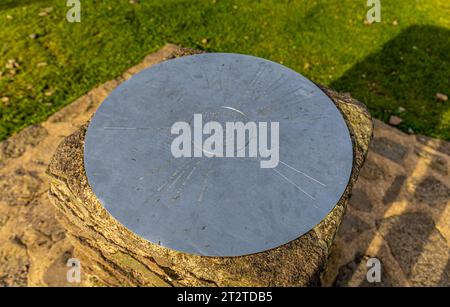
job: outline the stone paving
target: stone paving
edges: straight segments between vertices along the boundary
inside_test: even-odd
[[[408,135],[379,121],[375,120],[374,138],[367,159],[351,197],[346,215],[335,240],[327,269],[323,277],[323,285],[348,286],[372,286],[376,285],[395,286],[450,286],[450,178],[449,174],[450,152],[450,143],[422,136]],[[371,284],[366,281],[367,259],[377,257],[382,263],[382,276],[380,284]]]
[[[327,286],[371,286],[450,285],[450,178],[449,174],[450,152],[450,143],[426,137],[408,135],[375,120],[374,138],[368,158],[353,192],[345,219],[338,233],[322,283]],[[66,282],[67,262],[69,258],[81,256],[68,240],[57,219],[58,213],[50,203],[47,194],[49,183],[45,171],[54,151],[63,138],[71,134],[87,121],[109,92],[122,82],[137,72],[166,58],[175,56],[183,51],[173,45],[166,45],[163,49],[145,58],[143,62],[127,71],[120,77],[96,88],[52,116],[44,123],[29,127],[0,144],[0,286],[46,285],[51,286],[75,286]],[[375,256],[382,262],[382,283],[372,285],[366,281],[366,261]],[[82,268],[87,277],[95,264],[88,264]],[[96,285],[93,281],[83,277],[80,285]]]

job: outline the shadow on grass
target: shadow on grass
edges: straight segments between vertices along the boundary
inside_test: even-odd
[[[340,91],[350,92],[352,96],[366,103],[373,116],[387,122],[391,115],[398,115],[405,121],[398,127],[406,132],[410,128],[416,133],[424,134],[450,140],[450,102],[439,102],[436,98],[437,93],[450,94],[450,30],[433,26],[411,26],[384,45],[380,51],[369,56],[355,65],[340,78],[332,83],[331,87]]]
[[[421,133],[450,140],[450,102],[437,102],[436,93],[450,94],[450,31],[445,29],[433,26],[410,26],[383,46],[380,51],[370,55],[355,65],[340,78],[331,84],[332,88],[350,93],[356,98],[366,103],[374,117],[387,121],[391,115],[398,115],[405,121],[399,126],[403,130],[413,129],[415,133]],[[380,193],[382,204],[374,212],[374,219],[378,233],[382,235],[392,255],[397,262],[407,281],[413,285],[429,285],[448,286],[450,271],[450,259],[443,263],[445,267],[440,267],[439,254],[446,250],[437,250],[433,265],[423,266],[430,255],[430,251],[426,249],[427,244],[436,244],[429,238],[437,233],[435,220],[441,219],[445,209],[445,205],[435,206],[436,219],[426,212],[412,212],[407,210],[403,213],[388,217],[384,215],[399,201],[405,201],[410,205],[411,198],[405,198],[403,190],[407,190],[407,180],[415,171],[417,166],[412,166],[406,174],[398,173],[391,179],[389,188]],[[367,283],[365,272],[366,268],[365,257],[378,257],[377,255],[356,253],[354,260],[342,266],[334,283],[335,286],[350,286],[353,277],[356,281],[362,275],[359,286],[391,286],[392,280],[389,271],[382,273],[382,282],[378,284]],[[407,149],[395,142],[375,138],[371,144],[372,151],[395,163],[402,164]],[[415,187],[414,198],[419,192],[419,186],[422,190],[431,191],[431,185],[434,189],[427,200],[414,200],[426,206],[433,204],[430,198],[434,198],[437,184],[428,177],[423,177]],[[369,246],[377,240],[374,232],[358,250],[363,253],[369,253]],[[360,199],[351,197],[348,211],[359,210],[351,207],[368,201],[365,196]],[[376,160],[371,160],[373,156],[369,152],[368,161],[379,170]],[[363,168],[361,175],[370,173],[370,168]],[[370,178],[373,185],[380,179]],[[399,107],[406,108],[404,112],[398,111]],[[383,253],[379,250],[380,260]],[[399,151],[405,151],[397,157]],[[368,226],[361,225],[361,230]],[[430,279],[437,276],[437,281]],[[357,195],[355,189],[353,196]]]

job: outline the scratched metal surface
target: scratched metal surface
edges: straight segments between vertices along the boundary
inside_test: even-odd
[[[340,113],[328,97],[310,81],[299,74],[279,64],[255,57],[235,54],[210,53],[179,58],[156,65],[136,75],[113,91],[100,107],[89,125],[85,142],[85,168],[90,185],[103,206],[121,223],[136,234],[156,244],[187,253],[208,256],[236,256],[255,253],[274,248],[297,238],[315,226],[331,211],[341,197],[348,182],[352,166],[352,144],[347,127]],[[171,143],[175,136],[171,134],[170,127],[177,121],[192,122],[194,112],[204,114],[204,123],[210,120],[221,122],[231,121],[280,122],[280,161],[276,168],[260,168],[260,158],[174,158],[171,153]]]

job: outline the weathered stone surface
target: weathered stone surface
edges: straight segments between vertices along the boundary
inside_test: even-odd
[[[28,282],[28,276],[30,267],[30,263],[26,254],[26,250],[18,240],[14,236],[8,243],[3,245],[9,249],[0,249],[0,287],[3,287],[12,285],[19,286],[26,286]]]
[[[450,143],[432,138],[405,134],[375,119],[374,135],[379,145],[372,146],[348,205],[346,216],[336,236],[326,270],[322,276],[322,284],[327,286],[336,285],[343,286],[378,285],[367,283],[366,275],[367,271],[366,265],[367,257],[377,257],[382,264],[381,284],[399,286],[426,285],[433,286],[442,285],[449,286],[450,228],[450,197],[446,194],[450,185],[450,178],[442,167],[450,164],[450,157],[444,152],[450,147]],[[367,197],[371,204],[371,210],[361,210],[360,200]],[[380,144],[380,140],[387,140],[391,146]],[[433,165],[433,160],[440,166]]]
[[[365,191],[361,189],[354,189],[351,196],[350,201],[349,201],[353,208],[354,208],[361,211],[370,212],[373,206],[370,199],[367,195]]]
[[[406,179],[406,176],[402,175],[395,177],[391,185],[387,190],[383,198],[383,203],[388,204],[396,200],[400,193],[400,191]]]
[[[8,206],[24,205],[28,204],[33,198],[37,194],[41,192],[40,188],[42,184],[42,180],[38,177],[36,173],[32,171],[26,171],[23,167],[19,167],[12,173],[8,174],[0,175],[0,189],[4,192],[0,194],[0,204],[10,205]]]
[[[385,178],[385,174],[382,168],[374,162],[371,160],[367,160],[362,170],[361,169],[360,177],[373,181]]]
[[[27,147],[33,147],[37,145],[40,141],[46,137],[48,133],[46,129],[40,125],[33,125],[23,130],[17,134],[13,136],[7,140],[0,143],[0,165],[8,159],[20,157],[25,152]]]
[[[325,89],[343,114],[350,128],[354,145],[354,163],[350,184],[340,201],[329,215],[315,228],[303,236],[287,244],[265,252],[246,256],[230,258],[202,257],[180,253],[154,245],[136,236],[118,223],[106,212],[96,198],[88,184],[83,163],[83,142],[86,130],[86,125],[64,140],[56,152],[48,170],[52,182],[50,192],[50,197],[55,206],[60,209],[68,235],[76,247],[84,253],[83,261],[95,263],[101,270],[92,270],[89,274],[95,279],[97,284],[170,286],[184,285],[255,286],[295,286],[318,285],[320,281],[320,272],[324,269],[333,238],[342,219],[351,188],[355,182],[366,155],[372,134],[372,124],[371,119],[364,106],[350,98],[341,96],[332,91]]]
[[[415,153],[420,157],[424,158],[424,159],[429,165],[432,169],[441,174],[444,176],[448,176],[448,164],[446,160],[438,155],[433,154],[426,151],[421,151],[419,147],[418,149],[417,146],[415,149]]]
[[[396,142],[384,137],[375,137],[371,145],[371,149],[375,152],[397,163],[401,163],[406,153],[405,147],[400,144],[396,143]]]
[[[447,142],[443,140],[435,139],[431,138],[427,136],[419,135],[416,136],[417,141],[434,149],[446,154],[446,155],[450,156],[450,142]]]
[[[74,257],[73,252],[73,247],[61,254],[59,258],[55,259],[53,262],[45,272],[43,277],[44,283],[50,285],[67,286],[67,287],[71,286],[75,286],[78,284],[69,283],[67,280],[67,264],[69,259]],[[83,273],[83,270],[80,271]],[[83,276],[80,277],[83,278]]]
[[[365,255],[357,254],[353,260],[339,268],[339,272],[338,277],[334,282],[333,286],[342,287],[347,287],[349,286],[356,287],[360,286],[365,287],[388,287],[392,286],[391,279],[382,262],[381,263],[381,274],[382,278],[380,282],[373,283],[369,283],[366,278],[367,271],[366,262],[372,257]],[[359,281],[361,282],[354,282]]]
[[[440,279],[439,284],[447,286],[450,284],[450,259],[449,259],[446,266],[444,270],[441,274],[441,278]]]
[[[435,204],[444,203],[450,199],[450,189],[444,184],[440,181],[434,177],[429,176],[420,181],[417,185],[415,192],[415,197],[420,201],[425,202],[431,204]]]
[[[380,232],[387,242],[391,250],[393,255],[403,270],[411,280],[412,285],[419,286],[424,286],[439,285],[442,269],[446,267],[447,261],[449,254],[446,241],[436,229],[434,221],[428,214],[420,213],[409,213],[391,217],[377,222]]]
[[[358,217],[352,214],[347,213],[344,218],[344,219],[340,228],[340,231],[346,234],[343,239],[348,242],[352,241],[355,237],[360,235],[365,231],[369,229],[370,229],[370,225]]]

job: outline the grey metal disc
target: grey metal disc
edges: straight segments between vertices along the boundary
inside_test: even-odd
[[[289,242],[308,232],[332,210],[342,196],[350,177],[353,159],[352,142],[344,119],[329,97],[305,77],[279,64],[256,57],[236,54],[211,53],[184,57],[164,62],[141,72],[115,89],[98,109],[88,128],[85,143],[85,168],[89,183],[99,200],[112,216],[136,234],[153,243],[182,252],[207,256],[236,256],[261,252]],[[279,122],[279,164],[274,168],[261,168],[261,157],[174,157],[170,146],[176,136],[171,133],[172,124],[179,121],[192,123],[194,114],[203,114],[203,124],[214,120],[226,126],[225,122]]]

